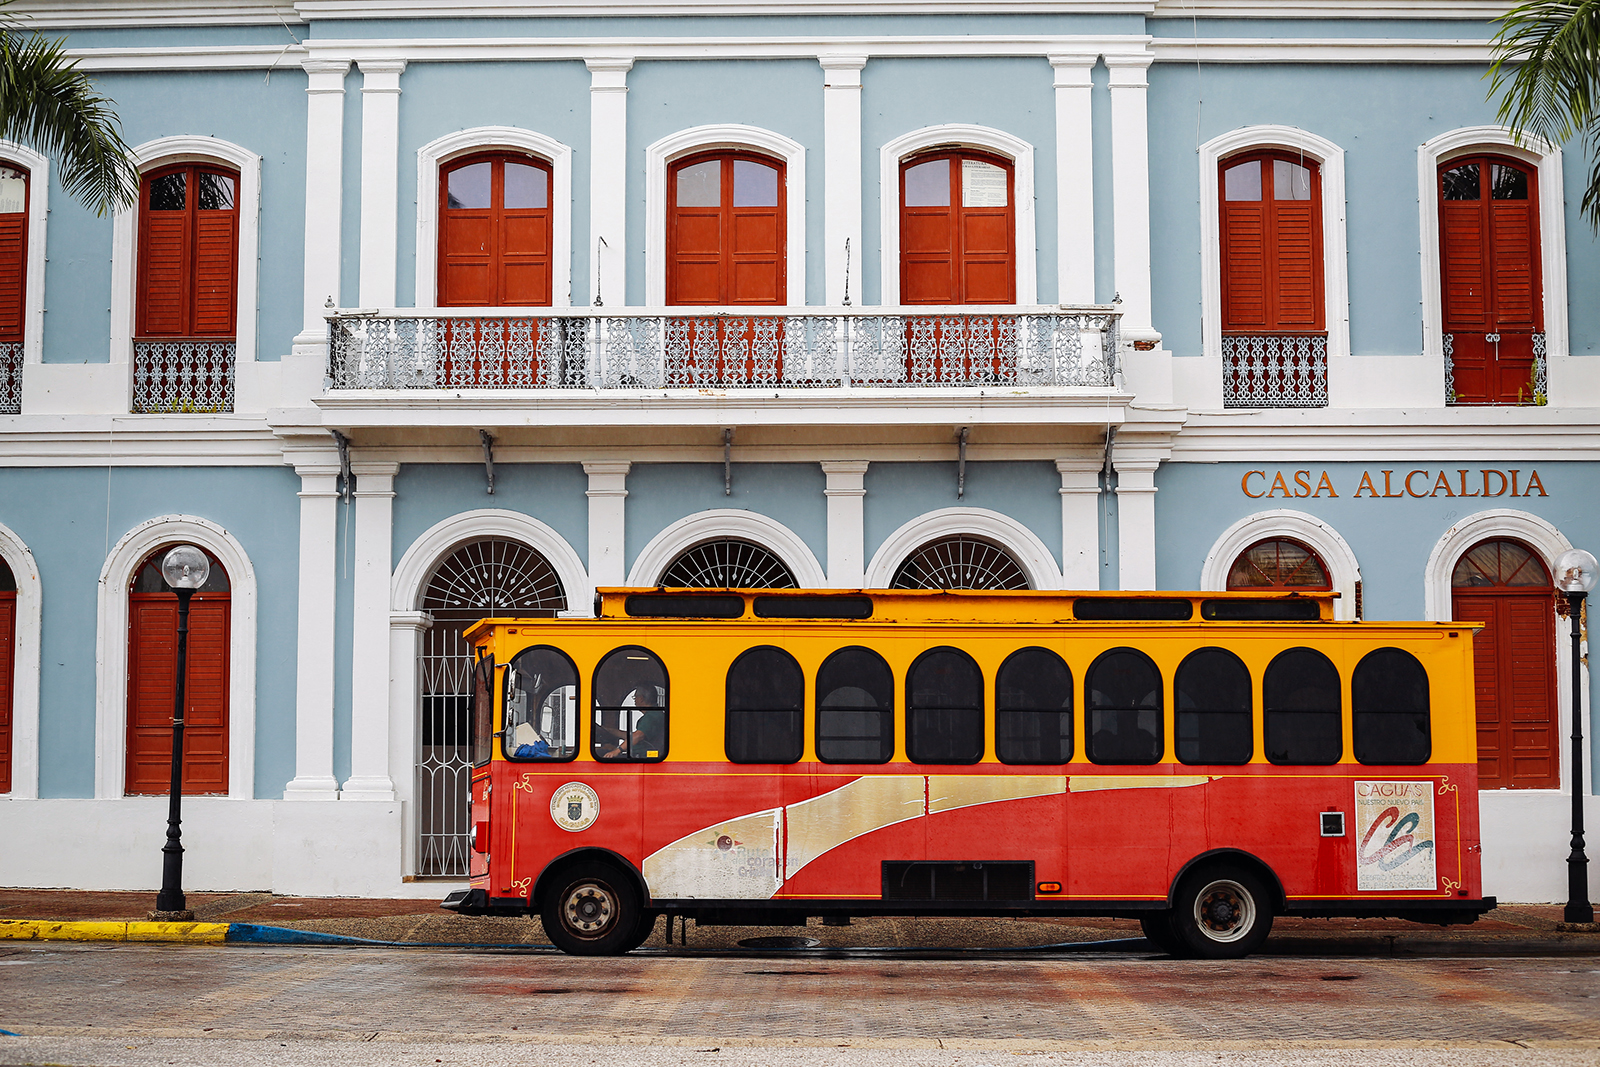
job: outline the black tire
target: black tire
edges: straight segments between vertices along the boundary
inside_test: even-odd
[[[1273,916],[1270,898],[1262,882],[1257,876],[1237,867],[1214,865],[1189,873],[1183,880],[1175,896],[1171,919],[1171,929],[1182,955],[1208,959],[1240,959],[1257,950],[1269,934]]]
[[[1180,940],[1173,930],[1171,912],[1161,911],[1140,918],[1140,923],[1146,940],[1157,950],[1171,956],[1180,957],[1185,955]]]
[[[637,928],[626,944],[622,952],[630,952],[640,947],[652,934],[658,918],[658,913],[646,911],[641,913],[641,917]]]
[[[634,880],[615,866],[598,862],[577,863],[558,872],[551,880],[542,902],[541,919],[547,935],[555,946],[568,954],[586,956],[620,955],[639,944],[633,940],[642,924],[642,902]]]

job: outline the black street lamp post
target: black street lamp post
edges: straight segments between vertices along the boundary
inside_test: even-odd
[[[175,671],[175,688],[168,818],[166,840],[162,849],[163,859],[162,883],[151,919],[192,920],[194,915],[187,908],[182,886],[183,849],[181,843],[182,760],[184,729],[188,620],[191,596],[205,583],[209,575],[209,561],[201,550],[189,545],[180,545],[169,551],[164,558],[161,567],[164,580],[177,593],[179,603]]]
[[[1568,859],[1568,896],[1562,917],[1566,923],[1594,923],[1594,909],[1588,898],[1588,864],[1584,837],[1583,716],[1587,709],[1581,700],[1582,690],[1581,622],[1584,600],[1595,584],[1600,566],[1593,555],[1581,549],[1571,549],[1556,559],[1557,585],[1567,596],[1571,623],[1572,663],[1571,708],[1572,729],[1571,742],[1571,849]]]

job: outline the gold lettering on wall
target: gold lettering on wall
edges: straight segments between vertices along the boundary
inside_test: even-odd
[[[1397,469],[1362,470],[1353,495],[1357,499],[1391,499],[1445,497],[1549,497],[1537,470],[1528,470],[1524,480],[1522,468],[1454,469],[1453,473],[1443,469],[1416,468],[1402,471]],[[1241,492],[1253,499],[1301,499],[1339,496],[1327,471],[1307,469],[1289,471],[1257,469],[1246,471],[1241,480]]]

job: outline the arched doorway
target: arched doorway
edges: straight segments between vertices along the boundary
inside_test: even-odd
[[[896,571],[890,583],[892,589],[966,589],[1019,590],[1031,588],[1027,576],[1018,562],[1002,548],[986,540],[964,535],[955,535],[929,542],[910,554]]]
[[[175,696],[178,599],[161,575],[160,564],[171,544],[153,551],[137,569],[129,588],[129,635],[125,793],[129,795],[161,795],[170,789],[171,738]],[[231,584],[224,566],[209,551],[210,570],[206,583],[191,597],[186,661],[182,793],[223,796],[228,793]]]
[[[16,632],[16,609],[17,591],[14,575],[4,559],[0,557],[0,794],[10,793],[12,786],[12,764],[13,704]]]
[[[723,538],[698,544],[680,554],[663,572],[658,584],[666,587],[689,588],[795,588],[798,584],[790,568],[773,552],[752,542],[733,538]]]
[[[539,552],[515,540],[490,538],[462,544],[437,565],[424,587],[419,608],[430,615],[434,624],[424,633],[418,666],[421,692],[416,789],[419,876],[465,877],[468,872],[468,792],[470,768],[468,704],[471,691],[471,650],[461,635],[474,623],[489,616],[552,617],[567,607],[566,596],[556,572]]]
[[[1451,576],[1453,619],[1485,623],[1474,642],[1480,788],[1558,788],[1560,747],[1555,683],[1554,588],[1546,565],[1532,549],[1516,540],[1497,539],[1480,542],[1459,557]]]
[[[1236,557],[1228,573],[1227,590],[1253,590],[1288,589],[1304,591],[1327,591],[1333,588],[1330,571],[1315,551],[1301,542],[1287,538],[1270,538],[1252,544]]]

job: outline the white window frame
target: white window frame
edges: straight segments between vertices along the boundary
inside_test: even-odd
[[[1064,578],[1048,546],[1030,529],[1014,518],[992,510],[969,507],[950,507],[925,513],[907,522],[891,534],[876,550],[866,569],[865,588],[886,589],[901,565],[911,554],[930,542],[952,536],[972,536],[993,542],[1008,552],[1024,571],[1033,590],[1064,589]]]
[[[660,531],[640,552],[629,571],[627,585],[642,588],[657,585],[665,570],[683,553],[700,544],[725,538],[735,538],[756,544],[775,554],[790,570],[800,588],[822,588],[828,585],[825,570],[804,540],[783,523],[762,514],[734,509],[710,509],[681,518]]]
[[[646,214],[646,305],[659,308],[666,305],[667,194],[666,183],[669,164],[686,156],[718,150],[746,151],[775,157],[784,161],[787,203],[784,306],[805,306],[806,298],[808,248],[806,238],[805,147],[793,139],[761,127],[733,124],[695,126],[666,136],[646,148]]]
[[[1225,591],[1233,563],[1245,549],[1263,540],[1283,538],[1301,542],[1316,552],[1328,569],[1333,590],[1340,595],[1334,603],[1334,618],[1339,621],[1354,621],[1356,617],[1356,588],[1361,579],[1359,563],[1352,549],[1335,528],[1315,516],[1291,509],[1272,509],[1251,514],[1230,526],[1214,543],[1201,568],[1200,589],[1208,591]]]
[[[879,151],[880,243],[880,305],[900,306],[900,166],[909,158],[936,147],[969,148],[1004,157],[1012,162],[1015,204],[1016,304],[1025,306],[1037,303],[1037,234],[1035,201],[1034,148],[1030,143],[998,129],[970,124],[945,124],[913,130],[884,144]]]
[[[26,364],[42,363],[45,304],[44,295],[46,261],[46,228],[48,216],[48,194],[51,180],[49,159],[28,147],[6,140],[0,140],[0,158],[13,161],[29,171],[28,241],[25,268],[25,295],[23,325],[23,359]]]
[[[530,155],[551,166],[552,180],[550,193],[552,262],[551,271],[552,307],[572,307],[572,148],[537,131],[505,126],[484,126],[453,132],[421,146],[417,153],[416,239],[414,306],[436,307],[437,291],[439,214],[438,209],[440,171],[444,165],[459,157],[497,150]]]
[[[12,658],[11,791],[0,795],[12,799],[35,799],[38,795],[39,757],[38,736],[41,651],[42,587],[38,566],[26,543],[10,527],[0,524],[0,554],[11,571],[16,584],[15,635]]]
[[[1254,125],[1227,132],[1203,144],[1199,150],[1202,269],[1202,354],[1218,361],[1222,356],[1221,240],[1220,235],[1219,168],[1223,159],[1254,150],[1277,150],[1300,153],[1317,163],[1321,174],[1323,296],[1329,358],[1350,356],[1350,343],[1344,150],[1333,142],[1304,130],[1282,125]]]

